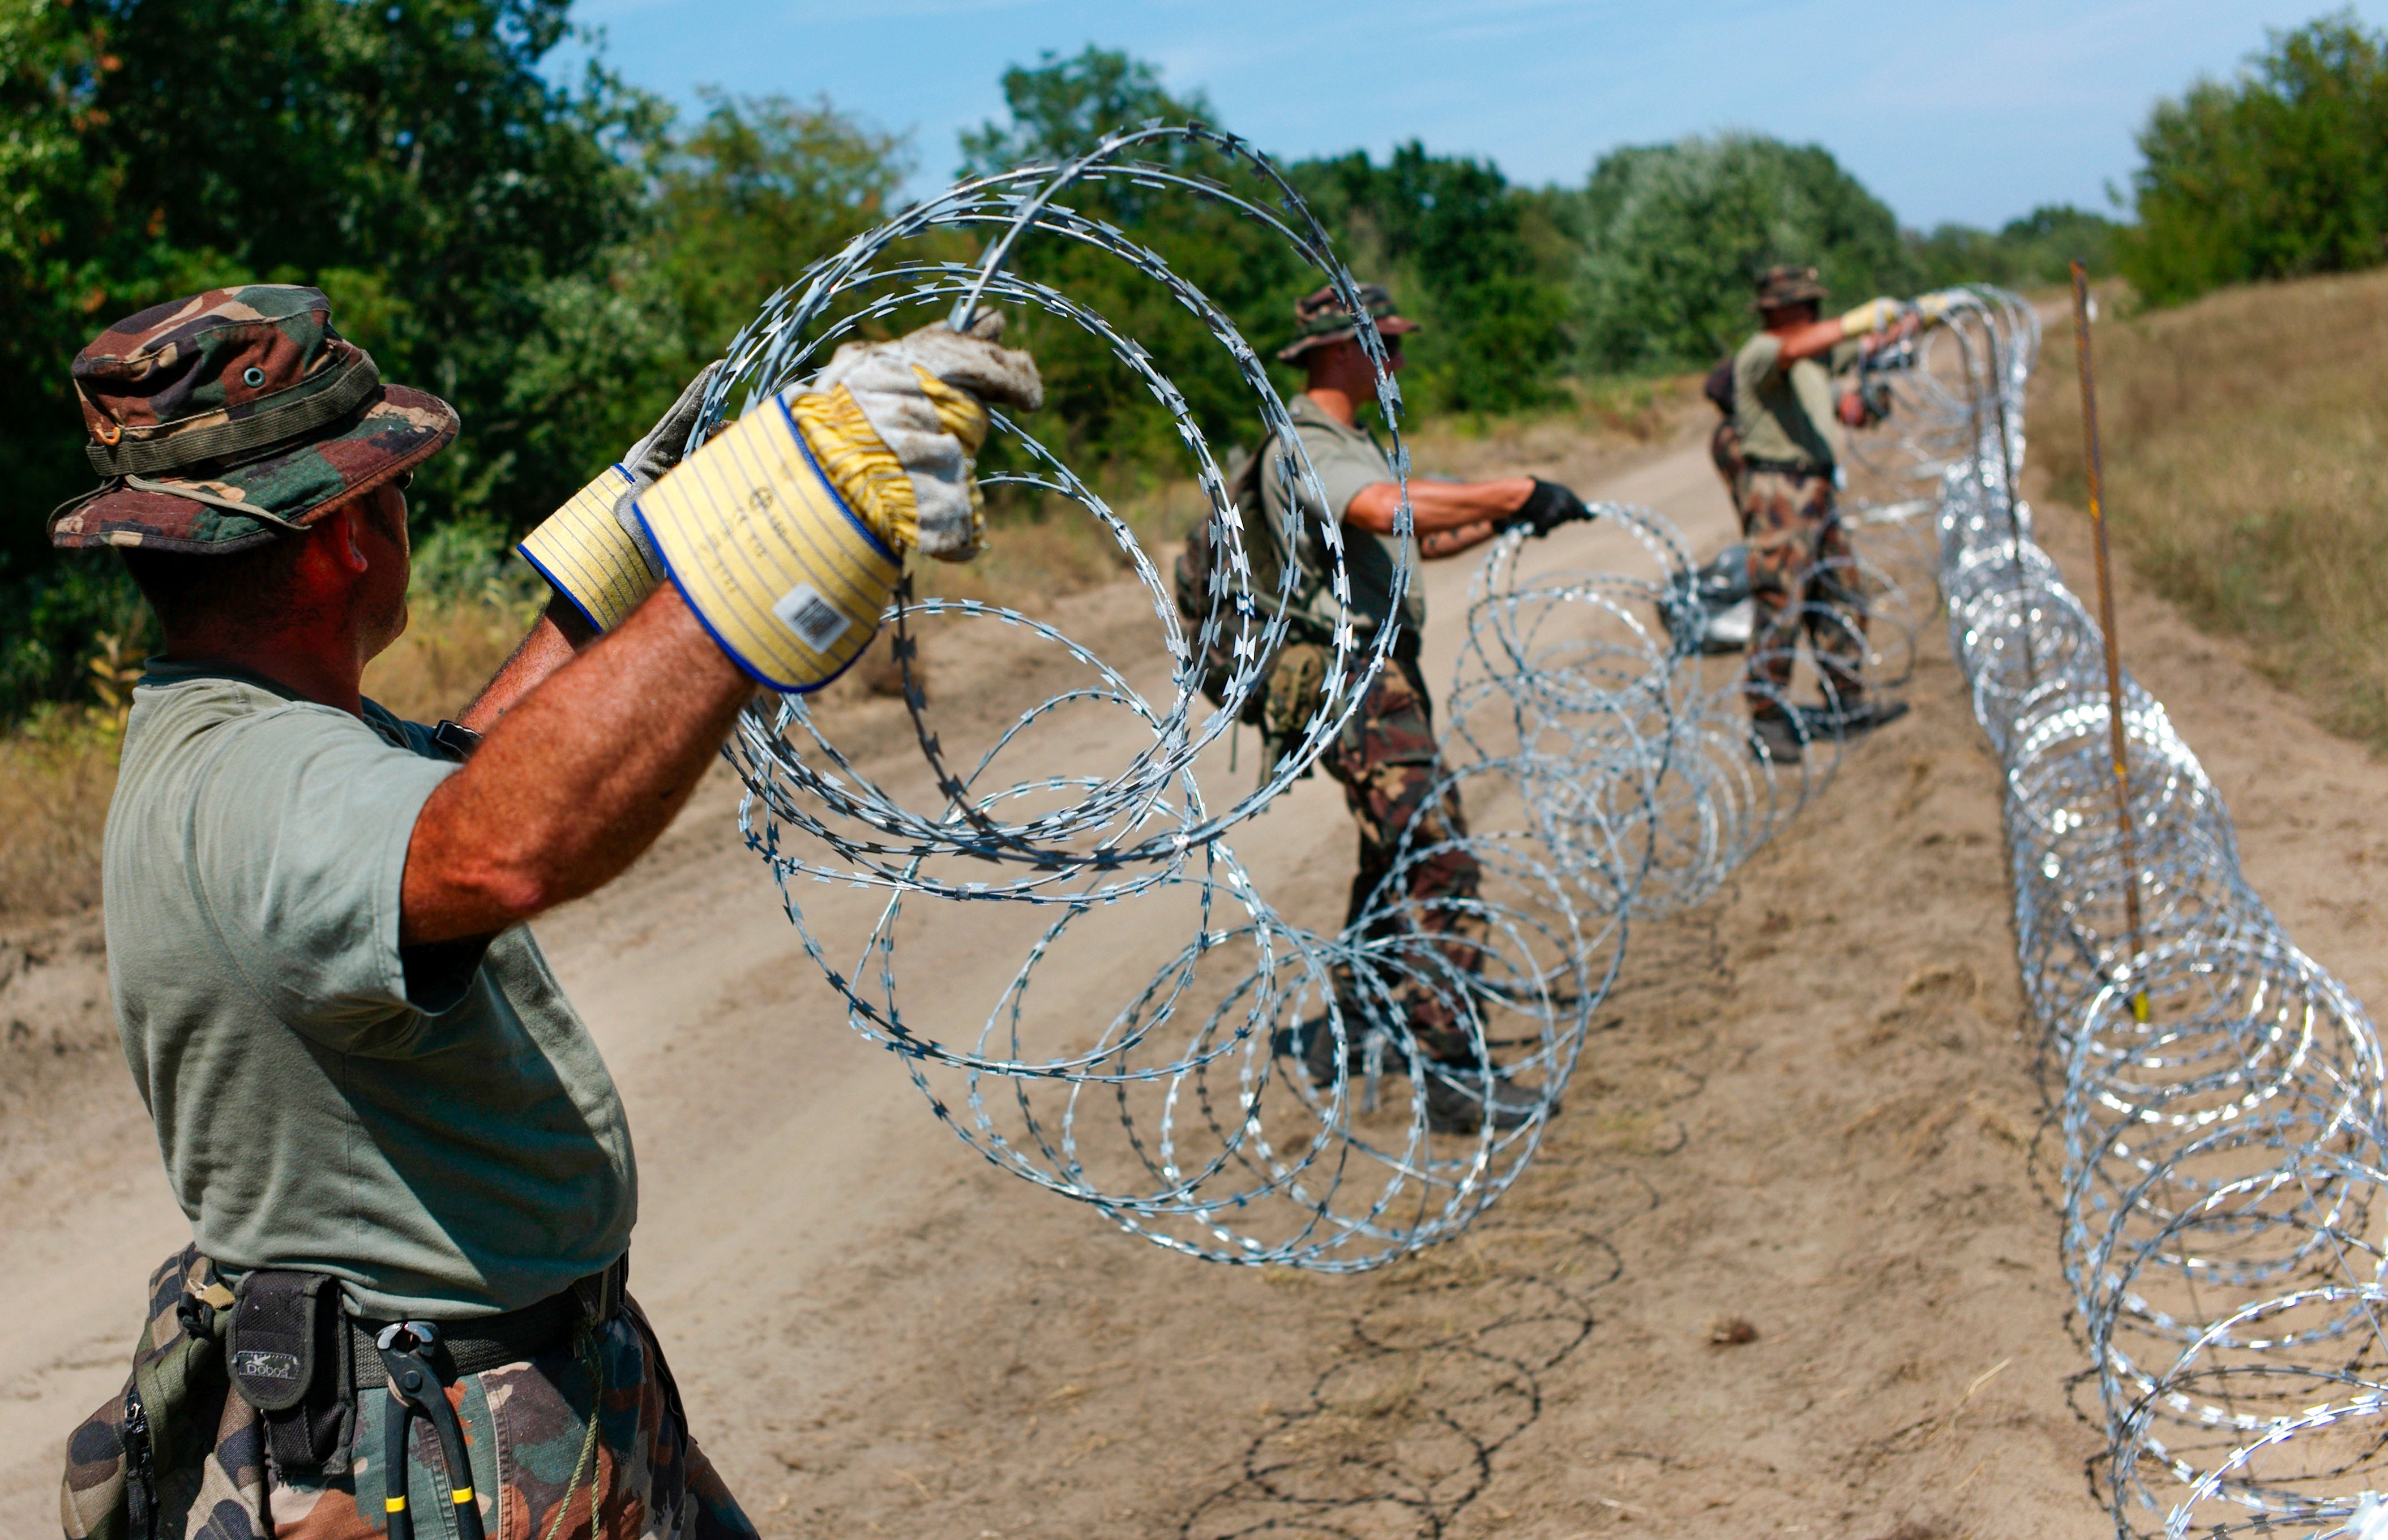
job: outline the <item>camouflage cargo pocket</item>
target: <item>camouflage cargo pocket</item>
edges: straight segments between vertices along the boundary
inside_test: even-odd
[[[1297,745],[1322,702],[1330,650],[1323,644],[1289,640],[1280,650],[1268,678],[1262,729],[1275,758]]]
[[[197,1540],[257,1540],[270,1533],[263,1521],[263,1446],[258,1413],[230,1392],[220,1345],[222,1325],[233,1300],[211,1262],[188,1246],[159,1268],[150,1280],[147,1310],[127,1384],[70,1434],[61,1493],[61,1522],[66,1540],[149,1540],[152,1535]]]

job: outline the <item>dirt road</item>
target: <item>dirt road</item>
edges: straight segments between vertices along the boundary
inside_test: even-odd
[[[2029,1036],[2018,1021],[1991,760],[1980,744],[1937,629],[1927,622],[1912,715],[1847,761],[1831,789],[1701,912],[1635,931],[1621,981],[1539,1165],[1465,1240],[1378,1274],[1340,1280],[1195,1264],[1117,1234],[1092,1214],[989,1168],[937,1125],[891,1058],[852,1035],[796,941],[761,865],[733,844],[726,777],[629,878],[539,927],[620,1080],[637,1139],[642,1194],[633,1284],[667,1338],[698,1434],[769,1535],[1547,1537],[1588,1534],[2089,1537],[2108,1533],[2083,1474],[2100,1442],[2067,1402],[2085,1357],[2068,1329]],[[184,1238],[143,1117],[70,965],[0,978],[2,1016],[41,982],[66,1029],[0,1061],[12,1083],[0,1143],[0,1250],[15,1285],[0,1356],[0,1536],[50,1534],[61,1434],[116,1385],[147,1269]],[[2251,875],[2302,943],[2372,1001],[2388,996],[2368,940],[2388,842],[2363,815],[2388,775],[2150,600],[2125,602],[2125,649],[2233,799]],[[1349,873],[1351,828],[1324,778],[1302,783],[1238,843],[1267,892],[1299,921],[1331,925]],[[1727,538],[1725,504],[1696,445],[1586,488],[1661,507],[1708,550]],[[925,1009],[984,1012],[1018,961],[1011,930],[993,921],[908,978]],[[1429,677],[1446,677],[1469,563],[1430,568]],[[1111,589],[1066,605],[1068,627],[1090,638],[1138,637],[1142,593]],[[938,657],[938,698],[966,702],[1001,660]],[[893,706],[861,703],[851,732],[904,753]],[[870,895],[819,889],[825,926],[861,924]],[[1049,981],[1105,1016],[1115,979]],[[2047,538],[2072,562],[2073,520],[2051,511]],[[1575,531],[1571,562],[1599,561],[1601,534]]]

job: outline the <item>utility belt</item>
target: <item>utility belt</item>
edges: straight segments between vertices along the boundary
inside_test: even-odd
[[[492,1316],[442,1324],[433,1362],[450,1381],[532,1358],[567,1344],[580,1325],[600,1326],[612,1318],[625,1297],[627,1254],[608,1267],[531,1306]],[[383,1329],[399,1322],[346,1317],[351,1384],[378,1387],[387,1377],[376,1340]]]
[[[267,1445],[281,1469],[312,1471],[347,1459],[358,1395],[385,1387],[427,1417],[438,1433],[451,1417],[441,1387],[460,1378],[540,1357],[568,1345],[581,1328],[603,1326],[624,1303],[628,1256],[530,1306],[500,1314],[449,1322],[375,1319],[347,1315],[339,1281],[328,1274],[291,1269],[259,1269],[239,1281],[224,1337],[225,1363],[234,1390],[263,1415]],[[410,1373],[423,1382],[402,1384]]]
[[[402,1404],[387,1419],[387,1469],[407,1469],[406,1436],[417,1416],[429,1421],[448,1471],[463,1478],[447,1495],[455,1512],[438,1531],[461,1540],[480,1540],[482,1527],[461,1426],[445,1391],[453,1380],[591,1342],[586,1332],[610,1321],[626,1304],[627,1256],[526,1308],[454,1323],[373,1320],[348,1316],[339,1280],[320,1272],[260,1269],[227,1288],[212,1263],[191,1245],[161,1266],[150,1279],[148,1311],[126,1385],[70,1434],[61,1503],[70,1540],[151,1540],[183,1532],[180,1508],[203,1490],[215,1493],[209,1534],[261,1540],[273,1530],[256,1496],[236,1475],[256,1461],[258,1433],[279,1471],[310,1474],[348,1465],[361,1393],[386,1391]],[[399,1495],[384,1514],[387,1540],[413,1540],[414,1519]]]
[[[1830,467],[1809,461],[1767,459],[1755,457],[1745,457],[1742,462],[1747,471],[1786,475],[1797,478],[1828,477],[1833,473]]]

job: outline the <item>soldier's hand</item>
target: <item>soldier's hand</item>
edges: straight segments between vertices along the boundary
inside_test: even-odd
[[[1887,297],[1876,297],[1847,312],[1841,319],[1845,337],[1857,337],[1889,330],[1908,312],[1909,307],[1899,301]]]
[[[958,561],[976,552],[983,521],[972,461],[991,425],[987,401],[1032,409],[1042,402],[1041,382],[1029,354],[997,347],[1001,319],[990,312],[962,334],[936,324],[893,342],[847,344],[817,378],[761,403],[636,499],[636,510],[684,597],[717,642],[755,678],[781,691],[809,690],[849,664],[874,633],[913,550]]]
[[[983,548],[984,514],[972,462],[989,429],[988,402],[1033,410],[1043,403],[1042,383],[1030,354],[997,346],[1004,325],[1001,314],[985,310],[959,334],[940,322],[889,343],[849,343],[841,347],[817,379],[789,401],[800,425],[848,501],[896,548],[950,561],[970,560]]]
[[[700,371],[647,434],[532,532],[517,549],[600,631],[611,630],[661,583],[665,567],[632,511],[636,497],[678,464],[699,413],[706,386],[722,365],[718,360]]]
[[[1535,477],[1532,491],[1518,511],[1503,523],[1505,528],[1526,528],[1539,539],[1565,524],[1594,519],[1594,513],[1570,488]]]
[[[1970,300],[1972,297],[1963,289],[1950,288],[1919,296],[1913,306],[1926,325],[1942,323],[1955,309]]]

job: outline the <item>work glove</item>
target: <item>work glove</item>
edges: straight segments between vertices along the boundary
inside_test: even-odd
[[[936,323],[891,343],[848,343],[791,407],[832,478],[892,545],[951,562],[971,560],[984,548],[984,510],[972,461],[989,429],[986,401],[1034,410],[1043,403],[1042,383],[1028,353],[997,347],[1004,317],[988,310],[961,334]]]
[[[1031,410],[1042,403],[1042,385],[1030,355],[997,346],[1002,319],[990,311],[961,334],[935,324],[892,343],[848,343],[815,379],[764,401],[634,500],[636,518],[689,601],[726,652],[758,681],[785,693],[808,691],[840,674],[868,644],[914,549],[946,560],[968,560],[983,544],[984,518],[972,462],[990,426],[989,401]]]
[[[700,412],[705,389],[721,366],[718,360],[699,372],[646,435],[529,534],[517,549],[601,633],[616,626],[661,583],[665,574],[661,560],[639,525],[634,511],[635,498],[676,466]]]
[[[1573,491],[1558,484],[1537,478],[1526,501],[1500,525],[1505,529],[1526,528],[1538,539],[1567,523],[1593,520],[1594,514]]]
[[[1889,330],[1907,313],[1910,308],[1901,302],[1888,297],[1876,297],[1847,312],[1841,319],[1844,336],[1856,337]]]
[[[1950,288],[1919,296],[1913,305],[1927,325],[1942,323],[1955,309],[1970,300],[1972,297],[1964,289]]]

